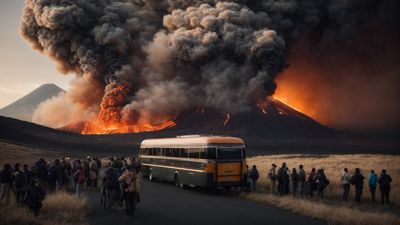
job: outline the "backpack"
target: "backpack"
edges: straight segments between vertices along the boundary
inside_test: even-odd
[[[15,185],[17,188],[21,188],[22,187],[26,184],[26,180],[24,174],[21,172],[17,171],[15,174]]]

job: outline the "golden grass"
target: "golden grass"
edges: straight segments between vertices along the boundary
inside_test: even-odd
[[[344,206],[340,204],[336,206],[329,205],[322,202],[318,202],[290,196],[280,197],[275,195],[260,193],[250,193],[248,194],[244,194],[244,197],[251,200],[259,202],[266,203],[290,210],[297,213],[318,219],[327,220],[329,224],[358,225],[396,225],[400,224],[400,217],[390,213],[379,213],[367,211],[363,211]]]
[[[371,168],[378,174],[384,167],[392,177],[391,201],[395,203],[400,203],[400,156],[359,154],[357,155],[283,155],[261,156],[248,158],[247,162],[249,166],[256,165],[260,174],[260,178],[257,184],[259,192],[242,195],[246,198],[256,201],[267,203],[315,218],[323,219],[327,220],[330,224],[358,224],[362,225],[383,224],[389,225],[400,224],[399,210],[399,206],[383,207],[378,204],[374,204],[370,203],[370,197],[368,185],[366,179],[362,198],[363,202],[361,205],[354,203],[354,186],[350,190],[349,202],[341,202],[342,191],[341,176],[343,168],[347,167],[351,175],[356,167],[360,168],[364,176],[367,178]],[[322,168],[330,181],[330,185],[326,189],[325,193],[326,198],[322,201],[318,201],[315,197],[311,200],[298,197],[294,198],[291,196],[281,197],[270,194],[270,186],[267,174],[273,162],[279,167],[285,161],[290,170],[294,168],[298,169],[299,164],[303,164],[307,174],[313,167],[317,169]],[[380,193],[378,187],[375,200],[380,201]]]
[[[89,213],[89,207],[86,199],[75,197],[74,195],[64,192],[60,192],[48,195],[43,202],[43,207],[40,211],[40,215],[38,217],[34,217],[32,213],[25,207],[19,207],[12,203],[10,206],[2,206],[0,209],[0,224],[31,225],[84,225],[88,224],[86,221],[86,217]]]

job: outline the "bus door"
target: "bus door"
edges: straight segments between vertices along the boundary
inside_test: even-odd
[[[216,175],[216,179],[217,183],[234,182],[241,182],[242,178],[242,147],[221,147],[217,149],[217,156]]]

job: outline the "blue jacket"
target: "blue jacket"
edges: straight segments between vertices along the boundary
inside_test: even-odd
[[[376,187],[377,185],[378,176],[374,173],[371,173],[368,177],[368,182],[369,186]]]

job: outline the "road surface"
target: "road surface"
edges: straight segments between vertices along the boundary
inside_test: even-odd
[[[180,189],[171,184],[159,182],[150,182],[146,180],[142,180],[142,186],[141,201],[137,206],[133,218],[124,218],[124,211],[112,210],[104,210],[99,207],[99,202],[100,196],[99,192],[92,192],[88,193],[89,199],[94,208],[94,212],[89,219],[89,223],[93,225],[119,225],[132,224],[139,225],[143,224],[150,225],[187,225],[224,224],[239,225],[243,224],[250,225],[256,225],[260,224],[265,225],[271,224],[284,225],[312,225],[327,224],[326,222],[309,218],[289,212],[289,211],[263,204],[250,201],[239,197],[234,194],[221,190],[214,190]]]

